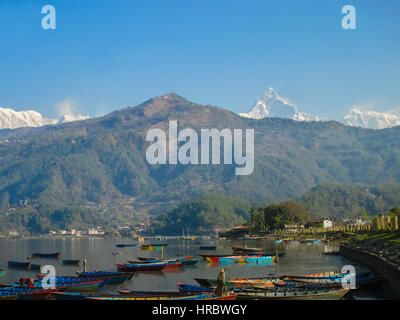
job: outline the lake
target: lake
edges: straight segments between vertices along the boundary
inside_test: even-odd
[[[47,265],[53,265],[58,275],[75,275],[75,271],[82,268],[82,263],[78,266],[72,266],[62,265],[61,259],[88,259],[87,271],[103,270],[116,271],[115,264],[125,263],[129,260],[135,260],[139,257],[173,258],[179,256],[191,255],[201,260],[195,265],[185,267],[175,271],[138,273],[129,281],[121,285],[112,285],[102,289],[102,291],[115,292],[121,289],[142,290],[177,291],[177,282],[197,284],[192,278],[216,278],[221,268],[225,269],[227,278],[278,276],[289,274],[297,275],[339,270],[346,265],[357,264],[337,255],[324,255],[324,253],[338,250],[338,246],[333,244],[277,244],[271,240],[219,240],[216,251],[199,250],[199,240],[182,240],[174,239],[164,240],[169,244],[162,250],[141,250],[140,246],[149,242],[140,242],[137,247],[116,248],[116,244],[123,243],[137,243],[132,238],[111,238],[83,237],[74,238],[0,239],[0,268],[7,269],[7,260],[30,261],[36,264]],[[279,263],[267,264],[239,264],[217,265],[209,263],[198,255],[204,253],[214,254],[219,253],[232,254],[231,246],[248,247],[263,247],[265,251],[273,253],[277,250],[285,255],[279,259]],[[6,275],[0,279],[1,283],[11,283],[23,277],[35,277],[35,271],[8,269]],[[353,295],[355,299],[382,299],[387,297],[382,290],[370,292],[358,292]],[[60,259],[31,259],[32,252],[39,252],[43,253],[60,252]],[[151,243],[157,243],[153,239]]]

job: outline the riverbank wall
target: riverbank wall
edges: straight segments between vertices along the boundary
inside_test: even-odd
[[[363,265],[367,266],[369,268],[377,274],[382,276],[386,279],[388,286],[390,290],[396,298],[400,299],[400,270],[399,266],[389,261],[383,257],[377,255],[364,250],[352,248],[346,245],[340,245],[340,254],[344,257],[350,260],[358,262]]]

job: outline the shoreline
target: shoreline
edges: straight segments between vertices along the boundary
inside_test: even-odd
[[[360,248],[354,247],[347,243],[340,245],[340,255],[352,261],[354,261],[366,266],[374,272],[379,275],[384,277],[389,288],[396,298],[400,299],[400,269],[399,265],[389,260],[384,257],[367,250]]]

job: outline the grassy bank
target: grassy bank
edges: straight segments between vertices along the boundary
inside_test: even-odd
[[[346,242],[349,246],[365,250],[379,255],[399,265],[400,265],[400,232],[396,231],[397,232],[380,232],[360,234],[353,237]]]

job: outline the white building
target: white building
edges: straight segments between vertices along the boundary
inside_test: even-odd
[[[333,224],[331,220],[323,220],[323,226],[326,230],[326,228],[330,228],[334,225]]]

